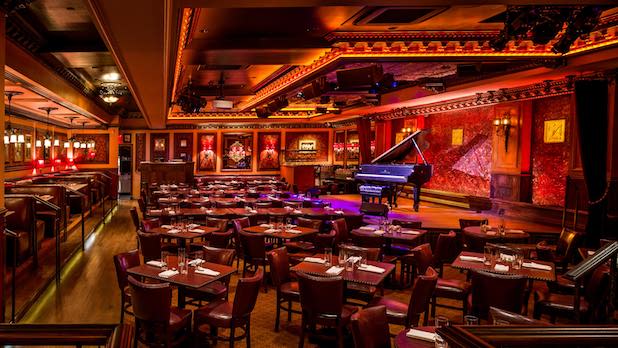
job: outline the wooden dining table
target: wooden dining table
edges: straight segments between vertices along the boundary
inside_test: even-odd
[[[185,303],[185,291],[187,288],[192,289],[197,289],[216,281],[225,278],[233,273],[237,270],[230,266],[207,262],[203,262],[200,266],[220,273],[216,276],[211,276],[203,274],[195,273],[195,267],[189,266],[187,274],[179,274],[166,278],[158,275],[164,270],[162,268],[146,264],[142,264],[128,269],[127,273],[135,277],[154,279],[172,284],[178,287],[178,306],[184,309]],[[168,269],[178,269],[178,256],[168,256]]]
[[[418,229],[413,229],[403,228],[398,232],[394,231],[390,231],[381,233],[376,233],[377,229],[359,228],[351,231],[350,233],[370,236],[377,235],[386,240],[387,244],[393,241],[400,242],[404,242],[408,243],[417,241],[422,240],[428,230]]]
[[[483,262],[479,261],[467,261],[461,260],[461,256],[468,256],[480,258],[484,258],[484,254],[474,252],[462,251],[450,266],[456,269],[475,271],[479,271],[480,270],[495,273],[518,275],[531,280],[547,281],[551,282],[556,280],[555,265],[550,262],[535,260],[524,260],[524,263],[531,262],[550,266],[552,270],[546,270],[524,267],[523,266],[519,269],[515,269],[511,266],[509,266],[509,270],[505,272],[495,270],[493,265],[487,265]],[[506,264],[498,260],[499,264]]]
[[[171,229],[166,228],[162,227],[158,227],[151,229],[150,233],[157,233],[161,238],[176,239],[181,247],[186,247],[187,243],[199,238],[203,238],[214,232],[216,232],[220,229],[216,227],[201,226],[201,225],[190,230],[199,230],[204,231],[199,233],[197,232],[192,232],[185,228],[179,226],[175,226]],[[169,232],[175,230],[180,230],[179,232],[173,233]]]
[[[395,268],[395,264],[386,263],[375,261],[367,261],[367,264],[379,267],[385,270],[383,273],[377,273],[360,270],[355,267],[352,271],[344,270],[339,275],[347,282],[368,286],[372,286],[379,287]],[[293,272],[302,272],[310,275],[328,277],[334,276],[325,272],[331,267],[325,264],[303,261],[290,268]],[[332,257],[332,265],[338,265],[338,257],[334,255]],[[324,256],[321,254],[317,254],[313,256],[320,258]]]
[[[480,226],[469,226],[464,228],[462,232],[464,236],[468,236],[474,238],[481,239],[485,240],[489,242],[504,242],[506,243],[515,241],[526,240],[530,237],[529,233],[523,231],[511,229],[505,229],[505,234],[501,236],[496,228],[492,228],[487,231],[482,231]]]
[[[317,234],[320,231],[317,229],[302,227],[297,226],[292,228],[277,230],[277,232],[267,233],[266,231],[273,228],[267,227],[256,226],[252,226],[243,229],[244,232],[262,234],[270,238],[275,238],[281,240],[292,240],[305,237],[309,235]],[[288,232],[291,230],[295,230],[301,232]]]
[[[435,348],[435,342],[421,339],[417,338],[411,338],[406,335],[410,328],[405,328],[398,333],[395,337],[394,343],[396,348]],[[420,327],[414,327],[414,329],[431,333],[435,333],[435,326],[422,326]]]

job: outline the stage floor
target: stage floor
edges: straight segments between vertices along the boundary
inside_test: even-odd
[[[427,202],[421,201],[419,211],[415,212],[413,209],[412,200],[404,197],[398,197],[398,207],[394,208],[389,214],[389,219],[401,219],[418,220],[422,221],[423,227],[431,228],[452,229],[459,229],[459,218],[472,219],[478,219],[485,218],[489,219],[490,225],[497,226],[500,219],[497,214],[492,214],[487,212],[477,213],[470,210]],[[559,226],[542,224],[531,222],[521,219],[505,218],[506,228],[511,228],[520,229],[531,232],[552,232],[559,233],[561,229]],[[334,208],[345,208],[354,210],[359,209],[361,201],[360,195],[356,194],[349,194],[345,195],[325,195],[319,197],[325,200],[331,202]]]

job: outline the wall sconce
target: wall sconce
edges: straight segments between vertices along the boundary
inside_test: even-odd
[[[414,131],[413,130],[411,127],[405,127],[401,129],[401,133],[405,133],[410,134]]]
[[[508,142],[510,133],[511,123],[511,118],[510,113],[506,112],[502,117],[498,117],[493,120],[493,124],[496,130],[496,134],[499,136],[504,136],[505,146],[505,152],[508,152]]]

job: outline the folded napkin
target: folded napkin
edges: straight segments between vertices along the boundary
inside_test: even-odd
[[[214,211],[210,209],[206,209],[206,213],[209,214],[210,214]]]
[[[402,230],[401,232],[402,234],[406,234],[417,235],[421,233],[421,232],[413,230]]]
[[[344,211],[340,210],[336,210],[338,211],[335,211],[335,213],[340,215],[344,214]]]
[[[216,276],[220,275],[220,272],[198,266],[195,270],[195,273],[211,276]]]
[[[178,229],[171,229],[166,232],[169,234],[176,234],[180,232],[182,232]]]
[[[169,213],[167,214],[171,215],[175,215],[177,213],[173,210],[171,210],[167,212]]]
[[[333,210],[335,209],[330,206],[326,206],[322,209],[329,210]]]
[[[375,230],[375,228],[371,226],[362,226],[358,229],[363,230],[371,231]]]
[[[195,266],[200,264],[204,262],[205,261],[199,258],[196,259],[192,260],[188,262],[188,265],[191,266]]]
[[[152,209],[148,211],[151,213],[162,213],[162,209]]]
[[[199,229],[189,229],[188,231],[192,233],[203,233],[206,231]]]
[[[433,333],[420,330],[416,329],[410,329],[406,334],[407,337],[432,342],[436,341],[435,340],[435,334]]]
[[[303,261],[313,263],[325,264],[326,262],[327,261],[321,258],[315,257],[305,257],[303,260]]]
[[[375,273],[384,273],[385,271],[385,269],[375,266],[367,264],[366,265],[362,265],[357,269],[364,271]]]
[[[294,212],[292,213],[298,214],[302,214],[302,211],[296,209],[292,211]]]
[[[169,278],[173,276],[177,275],[180,273],[176,270],[168,270],[161,272],[157,275],[160,277],[165,278]]]
[[[193,224],[188,224],[187,227],[189,229],[193,229],[199,227],[200,225],[192,223]]]
[[[327,274],[332,275],[338,275],[342,273],[344,269],[345,268],[337,266],[333,266],[326,270],[326,272]]]
[[[166,229],[171,229],[174,227],[171,225],[162,225],[159,227]]]
[[[249,209],[248,212],[254,214],[258,213],[258,211],[254,209]]]
[[[262,224],[260,225],[259,226],[259,227],[268,228],[272,228],[275,226],[272,224]]]
[[[162,202],[167,202],[171,199],[167,198],[159,198],[159,201]]]
[[[497,231],[488,231],[487,230],[486,235],[491,236],[498,234],[497,233]]]
[[[286,228],[292,229],[297,227],[297,225],[291,224],[286,224]]]
[[[146,264],[157,267],[161,268],[162,267],[166,265],[166,263],[162,261],[152,260],[147,262],[146,263]]]
[[[522,267],[531,268],[542,270],[544,270],[551,271],[552,267],[549,265],[541,264],[533,262],[524,262],[523,264],[522,262]]]
[[[479,262],[483,262],[485,261],[484,257],[480,257],[472,256],[461,255],[460,258],[460,260],[464,261]]]
[[[507,229],[506,231],[507,233],[516,234],[523,234],[526,233],[522,230],[512,229]]]
[[[384,230],[375,230],[373,233],[377,235],[382,235],[386,233]]]
[[[508,272],[510,268],[508,267],[510,266],[500,264],[496,264],[494,268],[495,271],[504,272]]]
[[[204,197],[203,196],[202,201],[209,201],[209,197]]]
[[[270,233],[280,232],[279,231],[278,229],[270,228],[268,230],[267,228],[264,232],[263,230],[263,233],[271,234]]]
[[[359,262],[362,258],[359,256],[352,256],[348,257],[347,261],[350,262],[354,263]]]
[[[302,232],[302,231],[294,229],[287,229],[286,232],[296,234],[301,234]]]

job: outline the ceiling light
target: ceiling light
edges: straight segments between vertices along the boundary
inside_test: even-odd
[[[60,143],[59,139],[55,139],[54,142],[54,146],[58,147],[59,145],[60,147]]]
[[[116,95],[112,94],[106,94],[101,96],[101,98],[107,103],[112,104],[118,101],[119,99]]]
[[[23,134],[19,134],[17,138],[17,143],[23,144],[24,142],[25,144],[25,136]]]
[[[108,72],[110,73],[103,74],[101,77],[102,80],[108,82],[114,82],[120,80],[120,74],[116,72]]]
[[[10,138],[9,142],[12,144],[13,144],[17,143],[17,135],[13,133],[14,134],[10,134]]]
[[[4,144],[6,145],[10,143],[9,138],[8,134],[7,136],[6,134],[4,137]]]
[[[78,140],[74,141],[73,146],[74,144],[74,148],[80,148],[80,141],[76,141]]]
[[[65,141],[63,145],[64,148],[69,148],[70,146],[70,142],[66,141]]]
[[[35,147],[39,148],[42,147],[42,143],[41,140],[36,140],[35,145]]]

